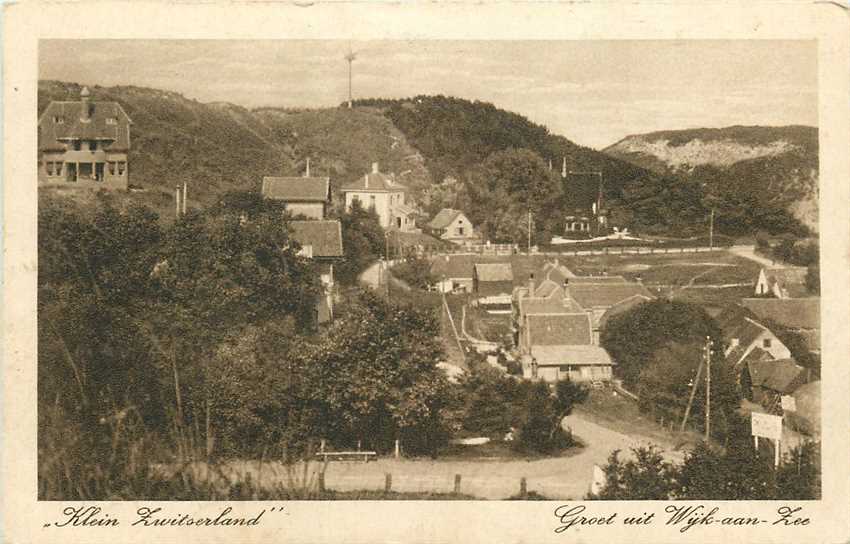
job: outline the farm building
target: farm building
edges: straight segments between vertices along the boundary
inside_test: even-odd
[[[448,208],[444,208],[428,223],[427,227],[428,233],[437,238],[456,244],[461,245],[480,242],[480,238],[476,232],[472,223],[462,211]]]
[[[477,263],[473,265],[472,277],[473,285],[473,293],[480,299],[495,297],[505,298],[505,303],[510,303],[510,298],[513,287],[513,271],[510,263]]]
[[[767,298],[748,298],[742,299],[742,305],[755,314],[758,319],[771,321],[783,327],[800,335],[805,341],[810,351],[814,353],[820,353],[820,301],[818,297],[811,297],[807,298],[787,298],[783,299]]]
[[[316,312],[317,323],[325,323],[333,319],[334,288],[335,286],[333,264],[343,257],[343,249],[340,222],[335,220],[311,220],[309,221],[291,221],[289,224],[292,230],[292,237],[301,247],[300,254],[317,262],[324,291],[323,295],[317,303]]]
[[[331,192],[330,181],[328,177],[310,177],[309,163],[304,177],[264,177],[262,183],[262,195],[267,198],[283,202],[287,211],[294,217],[302,215],[310,219],[320,220],[325,219],[328,207],[331,201]]]
[[[757,320],[755,315],[744,307],[737,305],[730,305],[721,312],[716,318],[718,324],[723,332],[723,345],[725,360],[740,373],[747,357],[754,350],[767,353],[772,359],[784,359],[792,356],[789,350],[771,330]]]
[[[38,120],[38,183],[42,185],[57,185],[81,188],[127,189],[129,184],[129,172],[128,153],[130,149],[130,126],[132,122],[119,103],[110,101],[91,101],[89,89],[83,86],[79,101],[55,101],[50,103]]]

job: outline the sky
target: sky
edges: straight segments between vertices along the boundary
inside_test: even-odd
[[[350,49],[357,56],[353,63],[353,97],[403,98],[423,94],[441,94],[488,102],[523,115],[580,144],[601,149],[629,135],[661,130],[738,125],[817,125],[817,49],[815,41],[671,41],[359,41],[317,40],[42,40],[39,46],[39,77],[92,85],[134,85],[174,91],[203,102],[227,101],[250,108],[265,106],[311,108],[336,106],[348,98],[348,65],[344,58]]]

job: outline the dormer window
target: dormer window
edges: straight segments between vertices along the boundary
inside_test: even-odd
[[[109,125],[116,125],[117,123],[117,119],[113,117],[110,117],[106,118],[106,124]]]

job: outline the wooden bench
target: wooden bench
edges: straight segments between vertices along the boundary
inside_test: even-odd
[[[315,456],[326,462],[331,461],[356,461],[361,460],[364,462],[368,462],[371,460],[377,460],[377,452],[373,451],[342,451],[338,452],[328,451],[321,452],[316,452]]]

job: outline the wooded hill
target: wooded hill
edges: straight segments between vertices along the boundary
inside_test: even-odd
[[[805,126],[765,127],[760,126],[734,126],[724,128],[665,131],[629,136],[605,149],[605,153],[660,174],[695,181],[714,195],[720,203],[722,211],[718,218],[725,230],[746,230],[759,221],[761,227],[778,231],[787,230],[793,226],[782,224],[781,212],[787,212],[811,229],[817,231],[818,209],[818,128]]]
[[[190,185],[190,205],[207,206],[229,189],[258,191],[263,175],[302,175],[309,156],[312,175],[329,175],[335,189],[368,171],[372,162],[379,162],[383,172],[395,172],[399,181],[409,187],[425,218],[444,206],[463,207],[474,220],[485,224],[493,215],[493,201],[513,208],[498,219],[499,225],[483,225],[504,239],[512,239],[520,213],[530,206],[539,219],[540,238],[560,233],[570,191],[558,174],[565,159],[569,171],[603,171],[605,200],[614,224],[645,234],[684,236],[705,233],[708,215],[700,182],[674,171],[656,171],[576,144],[521,116],[486,103],[441,96],[422,96],[401,100],[372,99],[356,101],[354,109],[345,107],[310,110],[267,108],[251,110],[229,103],[201,103],[172,92],[131,86],[91,87],[92,101],[113,100],[121,104],[133,121],[130,157],[131,184],[148,190],[147,196],[130,197],[167,202],[167,193],[186,180]],[[43,81],[39,83],[38,106],[40,114],[51,100],[79,100],[80,84]],[[509,180],[501,186],[493,179]]]

